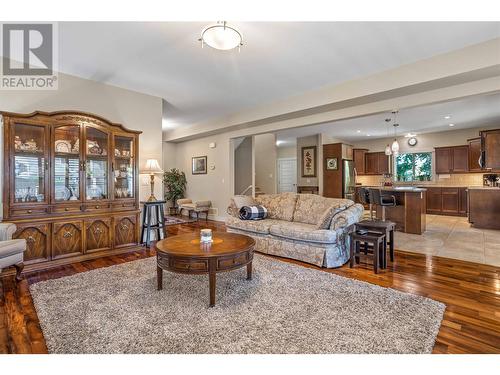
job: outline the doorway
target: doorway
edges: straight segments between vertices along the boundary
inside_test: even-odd
[[[296,192],[297,170],[297,162],[296,158],[282,158],[278,160],[278,192]]]

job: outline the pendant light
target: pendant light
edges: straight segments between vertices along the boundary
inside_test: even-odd
[[[385,155],[388,156],[392,155],[392,151],[390,146],[389,143],[388,143],[385,148]],[[386,124],[386,127],[387,137],[389,137],[389,130]],[[390,118],[386,118],[385,121],[387,123],[388,123],[392,120]]]
[[[396,123],[396,116],[398,112],[399,111],[394,111],[392,112],[394,115],[394,121],[393,125],[394,131],[394,140],[391,146],[391,150],[394,155],[397,155],[399,152],[400,147],[396,137],[397,137],[397,128],[399,125],[400,124]]]

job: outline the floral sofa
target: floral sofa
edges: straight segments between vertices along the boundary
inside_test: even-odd
[[[233,197],[227,211],[229,215],[226,220],[227,231],[249,235],[256,240],[256,251],[298,260],[328,268],[340,267],[349,260],[349,243],[348,228],[353,224],[359,221],[363,211],[363,206],[346,199],[327,198],[312,194],[280,193],[282,194],[262,195],[255,198],[244,196],[237,196]],[[268,211],[268,217],[263,220],[240,220],[238,216],[239,210],[242,206],[256,204],[266,207]]]

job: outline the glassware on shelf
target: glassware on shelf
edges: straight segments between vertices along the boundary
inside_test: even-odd
[[[54,162],[54,172],[55,200],[57,201],[78,200],[80,195],[79,193],[80,177],[80,161],[78,155],[60,155],[55,157]]]
[[[86,198],[90,200],[101,199],[107,199],[107,160],[98,159],[96,160],[92,159],[88,159],[86,163],[86,173],[87,177],[86,192]]]
[[[114,141],[115,149],[114,147],[115,162],[116,168],[114,172],[114,198],[129,198],[133,197],[134,185],[133,154],[134,147],[133,138],[122,136],[115,136]]]
[[[16,203],[37,202],[43,202],[45,199],[45,177],[47,164],[44,155],[44,150],[46,129],[44,126],[40,126],[18,123],[14,124],[14,138],[13,142],[14,150],[14,200]]]

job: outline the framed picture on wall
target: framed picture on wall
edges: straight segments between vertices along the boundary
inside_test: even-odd
[[[338,168],[338,159],[336,158],[326,158],[326,169],[329,170],[337,170]]]
[[[207,156],[200,156],[196,157],[192,157],[192,174],[207,174]]]
[[[301,148],[302,177],[316,177],[316,146],[307,146]]]

